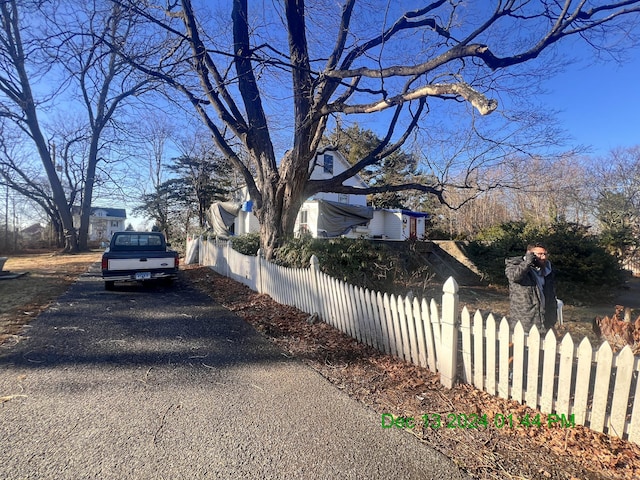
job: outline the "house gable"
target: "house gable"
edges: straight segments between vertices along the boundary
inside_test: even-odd
[[[312,165],[313,169],[309,179],[316,180],[330,179],[344,172],[351,166],[344,156],[336,150],[327,150],[317,154]],[[357,205],[366,206],[366,195],[348,194],[343,194],[327,192],[319,192],[313,196],[310,200],[324,200],[353,205]],[[344,181],[342,185],[358,188],[367,188],[368,186],[361,176],[357,175]]]

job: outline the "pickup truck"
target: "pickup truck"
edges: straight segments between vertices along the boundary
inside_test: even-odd
[[[113,233],[109,246],[102,255],[101,268],[106,290],[113,290],[115,281],[137,281],[162,280],[170,282],[177,277],[179,265],[178,253],[170,249],[162,233],[158,232],[146,232],[125,231]]]

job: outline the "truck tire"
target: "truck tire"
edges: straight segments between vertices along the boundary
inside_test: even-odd
[[[115,286],[114,288],[115,282],[113,281],[105,281],[105,290],[110,291],[114,290]]]

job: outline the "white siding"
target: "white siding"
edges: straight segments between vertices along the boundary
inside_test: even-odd
[[[307,227],[309,231],[313,237],[317,237],[317,228],[319,212],[319,206],[318,202],[312,201],[306,201],[300,209],[307,212]],[[300,230],[300,213],[299,211],[294,228],[294,233],[298,234]]]
[[[234,223],[234,231],[236,235],[240,235],[259,231],[259,223],[257,217],[251,212],[242,211],[239,211]]]
[[[369,224],[370,236],[379,235],[383,235],[384,229],[385,219],[384,212],[380,210],[374,210],[373,218],[370,220]]]
[[[418,239],[423,239],[425,235],[426,231],[425,225],[426,223],[426,218],[424,217],[420,217],[416,220],[418,221],[417,226],[417,233]]]
[[[315,180],[328,179],[333,177],[343,172],[350,167],[348,163],[340,153],[334,151],[317,155],[317,161],[316,166],[313,171],[310,178]],[[344,203],[344,195],[335,193],[320,192],[313,196],[312,200],[324,200]],[[353,205],[357,205],[366,206],[366,195],[358,195],[350,194],[346,203]],[[355,176],[346,180],[343,185],[347,186],[365,188],[366,185],[359,176]],[[333,158],[333,173],[328,173],[324,171],[324,155],[331,155]]]
[[[402,240],[402,226],[403,226],[401,217],[400,213],[391,212],[387,211],[383,211],[384,217],[383,235],[387,236],[389,240]]]

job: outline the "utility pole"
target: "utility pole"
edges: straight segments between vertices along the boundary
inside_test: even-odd
[[[12,200],[13,212],[13,252],[16,252],[18,249],[18,233],[17,222],[16,207],[15,194]]]
[[[6,186],[5,201],[5,228],[4,249],[8,250],[9,241],[8,240],[8,214],[9,210],[8,206],[9,192],[9,187],[8,182]]]

